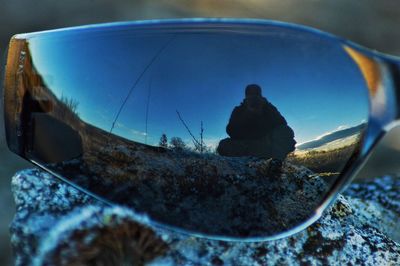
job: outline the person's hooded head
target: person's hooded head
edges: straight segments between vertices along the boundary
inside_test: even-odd
[[[262,97],[262,90],[260,86],[256,84],[251,84],[246,86],[245,93],[246,98],[255,96]]]
[[[260,86],[256,84],[251,84],[246,87],[245,92],[245,98],[244,103],[248,110],[252,112],[262,112],[262,108],[265,103],[264,97],[262,95],[262,90]]]

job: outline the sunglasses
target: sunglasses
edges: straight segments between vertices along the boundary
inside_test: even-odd
[[[6,136],[9,149],[35,165],[97,199],[107,203],[123,205],[146,215],[152,225],[201,237],[223,240],[260,241],[277,239],[299,232],[314,222],[354,177],[380,139],[398,120],[397,90],[400,83],[399,60],[364,48],[350,42],[316,30],[297,25],[261,20],[211,19],[186,19],[103,24],[15,35],[10,42],[5,70],[4,91],[4,105]]]

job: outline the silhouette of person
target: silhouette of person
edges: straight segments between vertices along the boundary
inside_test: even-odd
[[[220,155],[233,157],[248,156],[253,156],[279,159],[283,160],[289,152],[293,151],[295,146],[294,133],[292,129],[288,126],[286,120],[280,113],[275,106],[270,103],[266,98],[262,96],[262,91],[261,87],[255,84],[249,84],[245,90],[245,98],[240,106],[236,106],[232,112],[226,131],[230,138],[222,139],[217,147],[217,151]]]

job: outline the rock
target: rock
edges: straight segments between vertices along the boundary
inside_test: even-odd
[[[142,265],[150,261],[159,256],[163,256],[168,248],[167,244],[156,235],[156,233],[145,225],[149,220],[144,216],[136,215],[127,209],[116,207],[113,208],[90,205],[71,212],[66,217],[56,224],[49,234],[43,237],[33,261],[35,265],[97,265],[97,262],[101,262],[105,265],[119,265],[123,262],[135,265]]]
[[[249,157],[232,158],[219,156],[214,154],[201,154],[190,151],[180,150],[150,151],[148,147],[136,145],[130,149],[123,145],[115,145],[111,147],[104,147],[98,156],[103,159],[96,161],[93,156],[91,163],[86,164],[77,159],[57,164],[56,173],[60,173],[112,203],[118,203],[129,206],[138,211],[146,212],[156,221],[196,233],[235,238],[269,236],[283,232],[300,224],[313,215],[316,203],[321,201],[328,187],[325,180],[306,168],[287,161]]]
[[[379,225],[379,230],[390,236],[394,240],[399,243],[400,241],[400,223],[399,219],[400,213],[400,178],[397,178],[389,176],[383,176],[385,177],[375,179],[368,182],[352,184],[345,192],[346,195],[349,202],[357,212],[356,214],[359,218],[371,224],[375,224]]]
[[[127,264],[170,265],[296,265],[300,264],[323,265],[327,264],[368,265],[400,265],[399,225],[400,187],[398,177],[383,177],[367,183],[351,185],[344,195],[339,196],[335,204],[314,224],[296,235],[287,238],[264,242],[216,241],[173,232],[156,226],[144,215],[138,214],[127,208],[107,206],[87,196],[50,175],[38,170],[26,170],[16,174],[12,181],[12,188],[17,207],[17,213],[11,225],[12,245],[14,250],[16,265],[71,265]]]

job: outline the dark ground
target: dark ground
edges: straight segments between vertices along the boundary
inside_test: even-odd
[[[73,0],[65,2],[46,0],[40,1],[18,0],[12,1],[0,0],[0,53],[4,55],[8,40],[13,34],[18,33],[85,24],[103,22],[142,19],[188,17],[246,17],[271,19],[297,23],[315,27],[344,37],[371,48],[400,56],[400,33],[397,29],[400,24],[400,3],[396,1],[385,0],[379,1],[370,0],[362,1],[349,1],[343,0],[331,1],[259,0],[213,1],[209,0],[181,1],[172,0],[164,1],[141,1]],[[0,234],[0,265],[11,264],[12,260],[10,256],[8,226],[14,213],[13,202],[10,191],[10,183],[11,177],[15,171],[29,166],[7,151],[4,144],[4,133],[1,127],[0,134]],[[381,174],[377,167],[383,161],[396,162],[396,158],[400,158],[400,153],[387,155],[380,161],[374,161],[360,176]],[[0,125],[4,115],[0,114]],[[400,143],[394,143],[396,147],[400,147]],[[380,153],[385,154],[385,147]]]

